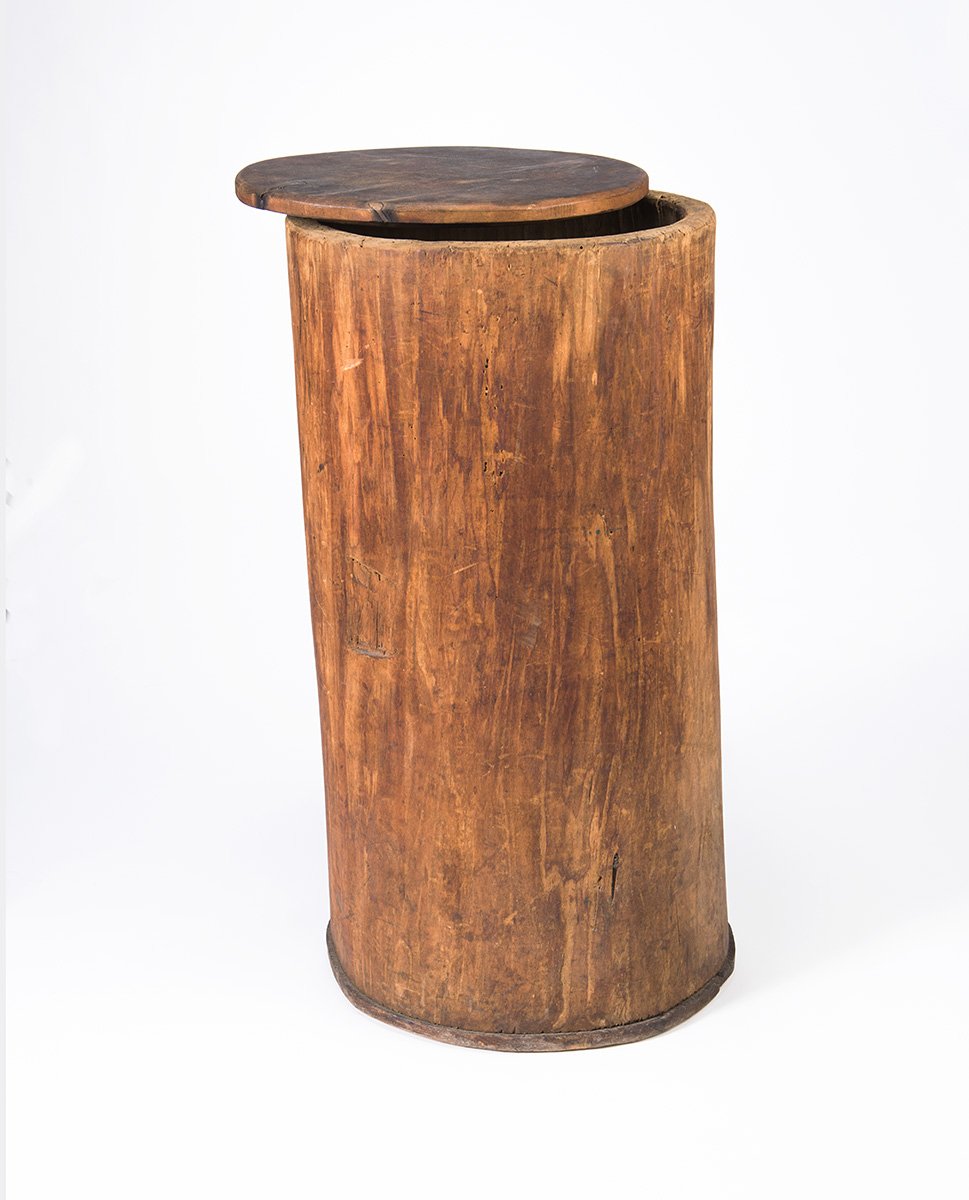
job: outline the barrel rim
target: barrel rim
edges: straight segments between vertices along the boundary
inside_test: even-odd
[[[385,247],[389,249],[406,247],[407,252],[435,253],[485,247],[521,248],[533,254],[544,248],[570,247],[579,250],[602,246],[639,245],[685,237],[716,226],[715,212],[707,202],[669,192],[649,191],[642,199],[672,203],[684,209],[683,215],[676,221],[655,227],[613,234],[555,238],[514,238],[505,240],[464,238],[428,240],[419,236],[395,237],[388,232],[389,226],[381,226],[381,234],[344,230],[317,218],[287,216],[286,225],[293,232],[310,239],[317,239],[336,244]],[[409,227],[413,233],[419,235],[422,226]]]
[[[511,1033],[470,1030],[446,1026],[420,1020],[381,1005],[357,988],[349,979],[339,959],[328,923],[326,937],[330,964],[337,982],[346,998],[360,1011],[384,1023],[424,1037],[458,1046],[509,1052],[552,1052],[599,1048],[627,1044],[659,1035],[686,1021],[712,1001],[733,972],[735,963],[735,941],[731,926],[727,925],[728,945],[726,956],[715,974],[698,990],[665,1012],[636,1021],[597,1029],[526,1033]]]

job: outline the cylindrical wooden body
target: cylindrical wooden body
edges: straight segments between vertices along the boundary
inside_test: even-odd
[[[702,202],[652,193],[616,221],[485,229],[413,227],[407,236],[362,234],[303,219],[287,219],[309,572],[320,690],[329,851],[332,949],[345,991],[375,1015],[454,1041],[532,1050],[631,1039],[601,1033],[675,1011],[722,979],[729,956],[723,863],[710,438],[714,215]],[[549,234],[628,227],[625,232],[562,237]]]

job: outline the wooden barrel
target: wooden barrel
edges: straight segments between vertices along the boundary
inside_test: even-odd
[[[684,1020],[715,995],[734,962],[724,891],[710,429],[714,214],[703,202],[644,190],[630,204],[528,219],[508,206],[479,221],[399,219],[401,203],[380,202],[368,222],[289,216],[287,224],[308,561],[321,705],[331,897],[330,956],[339,983],[352,1002],[375,1017],[448,1042],[506,1050],[566,1050],[639,1040]]]

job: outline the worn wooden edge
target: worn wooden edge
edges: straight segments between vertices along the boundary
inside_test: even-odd
[[[427,241],[413,238],[375,237],[362,231],[339,229],[318,218],[287,216],[286,225],[306,237],[350,244],[370,244],[384,248],[401,247],[411,253],[418,249],[424,254],[447,253],[478,246],[512,245],[527,250],[569,245],[585,251],[593,245],[632,244],[646,241],[659,242],[691,235],[704,228],[716,228],[715,211],[706,202],[668,192],[649,191],[645,198],[675,204],[683,210],[683,216],[670,224],[638,230],[609,234],[540,239],[516,238],[507,242],[477,241],[472,238],[446,239]]]
[[[236,177],[235,194],[242,203],[251,207],[290,216],[332,221],[416,224],[478,222],[482,223],[542,221],[588,215],[629,206],[641,198],[648,192],[648,179],[643,185],[618,187],[575,197],[534,202],[527,205],[485,206],[475,203],[442,205],[424,212],[397,209],[392,218],[386,215],[390,210],[356,204],[324,204],[291,196],[282,186],[262,192],[256,191],[244,178]]]
[[[642,1020],[598,1029],[541,1033],[502,1033],[454,1028],[423,1021],[382,1006],[359,990],[348,978],[339,960],[328,923],[326,937],[330,965],[343,994],[360,1011],[382,1022],[421,1036],[453,1045],[506,1052],[555,1052],[598,1048],[627,1044],[659,1035],[689,1019],[713,1000],[733,971],[735,960],[735,943],[732,929],[728,926],[728,947],[725,959],[713,977],[694,993],[665,1012]]]
[[[404,224],[478,222],[535,221],[588,215],[632,204],[647,193],[649,186],[648,173],[634,164],[604,156],[494,147],[406,147],[315,155],[298,155],[264,160],[247,165],[235,176],[235,194],[242,203],[261,210],[320,220]],[[360,158],[364,164],[369,156],[436,152],[508,152],[522,157],[522,169],[529,169],[528,156],[548,159],[553,170],[556,160],[576,159],[579,170],[600,165],[628,176],[610,187],[580,188],[572,193],[534,197],[529,200],[502,197],[501,172],[495,181],[496,194],[486,199],[478,197],[463,201],[447,196],[449,181],[445,178],[437,185],[444,194],[438,197],[420,195],[427,185],[405,178],[400,184],[418,188],[419,195],[390,200],[367,199],[367,184],[360,184],[359,195],[346,195],[348,188],[342,178],[330,185],[305,178],[316,160]]]

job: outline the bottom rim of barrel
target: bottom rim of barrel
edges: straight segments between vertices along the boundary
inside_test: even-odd
[[[735,960],[735,943],[732,929],[728,926],[728,947],[726,957],[716,973],[698,990],[663,1013],[625,1024],[587,1030],[531,1033],[509,1033],[471,1030],[435,1024],[411,1017],[381,1005],[359,990],[349,979],[338,957],[328,923],[326,934],[327,947],[332,971],[344,995],[360,1011],[382,1022],[421,1036],[453,1045],[507,1052],[552,1052],[590,1049],[627,1044],[659,1035],[689,1019],[713,1000],[733,971]]]

